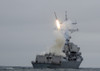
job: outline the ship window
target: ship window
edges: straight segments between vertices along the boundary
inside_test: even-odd
[[[65,59],[66,59],[66,57],[62,57]]]
[[[38,63],[38,61],[35,62]]]
[[[61,64],[61,60],[59,63]]]
[[[51,59],[53,57],[47,57],[47,59]]]

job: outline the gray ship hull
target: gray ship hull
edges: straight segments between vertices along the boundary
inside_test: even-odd
[[[38,63],[32,62],[33,67],[36,68],[67,68],[78,69],[82,61],[69,61],[67,62],[62,62],[59,64],[47,63]]]

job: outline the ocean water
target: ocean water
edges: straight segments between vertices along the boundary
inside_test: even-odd
[[[16,67],[8,66],[0,66],[0,71],[100,71],[100,68],[85,68],[73,69],[34,69],[31,67],[22,67],[14,66]]]

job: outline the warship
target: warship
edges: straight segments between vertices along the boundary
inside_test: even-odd
[[[68,39],[68,37],[64,39],[66,40],[64,41],[66,41],[62,50],[62,51],[65,55],[66,56],[58,55],[57,55],[53,53],[46,53],[43,55],[38,55],[36,56],[36,60],[31,62],[34,69],[35,68],[39,69],[40,67],[40,69],[47,68],[53,68],[51,69],[60,68],[69,68],[78,69],[80,65],[83,60],[83,57],[81,56],[80,47],[79,47],[72,42],[70,41],[71,37],[71,35]],[[68,30],[72,33],[74,31],[78,31],[78,29],[70,30],[70,29]],[[65,21],[69,20],[67,19],[67,15],[65,12]],[[58,19],[56,15],[56,12],[55,15],[56,19]],[[71,23],[75,25],[76,24],[78,23]],[[66,35],[64,36],[66,37]]]

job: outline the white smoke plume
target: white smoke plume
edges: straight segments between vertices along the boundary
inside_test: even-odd
[[[54,44],[50,47],[49,52],[50,53],[52,53],[56,55],[61,55],[65,56],[65,55],[62,51],[62,50],[64,46],[66,42],[67,44],[66,39],[69,39],[70,41],[70,35],[71,37],[70,32],[71,31],[68,31],[73,29],[73,26],[70,20],[68,20],[64,22],[65,23],[60,24],[60,28],[61,26],[60,30],[57,30],[57,28],[54,32],[55,40]]]
[[[55,33],[54,34],[56,38],[55,41],[54,45],[50,48],[49,52],[54,54],[57,55],[64,55],[64,53],[62,53],[62,48],[63,48],[65,43],[65,39],[61,32],[57,30],[53,32]]]

